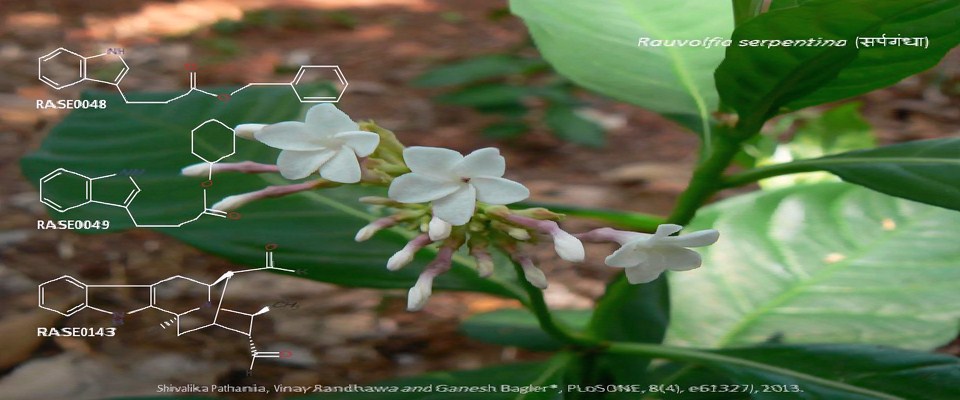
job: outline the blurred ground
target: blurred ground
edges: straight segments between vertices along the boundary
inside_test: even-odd
[[[35,229],[36,220],[49,218],[33,187],[21,177],[16,160],[39,145],[46,131],[64,116],[59,111],[35,110],[35,99],[75,98],[85,84],[54,92],[36,79],[36,58],[61,45],[89,56],[109,47],[125,47],[130,54],[131,72],[125,80],[138,90],[174,90],[188,86],[184,63],[198,63],[200,86],[274,80],[300,64],[339,64],[351,83],[339,106],[357,119],[373,119],[397,132],[405,143],[443,146],[465,151],[489,145],[503,145],[512,176],[532,189],[534,200],[665,213],[684,184],[694,159],[696,138],[656,116],[630,106],[588,95],[584,97],[610,128],[608,148],[592,151],[564,143],[541,131],[504,145],[485,140],[477,134],[487,118],[462,108],[436,105],[429,101],[434,92],[411,87],[407,82],[432,66],[459,59],[517,48],[527,39],[521,22],[504,14],[506,3],[475,0],[221,0],[94,2],[79,0],[4,2],[0,7],[0,166],[0,211],[0,336],[4,341],[0,355],[0,392],[18,399],[17,393],[45,393],[36,398],[77,398],[153,392],[157,383],[350,384],[439,370],[473,368],[496,363],[540,358],[544,355],[482,344],[459,336],[457,322],[474,313],[517,305],[481,295],[437,293],[423,313],[404,312],[405,293],[349,289],[273,275],[260,275],[243,301],[261,305],[267,292],[276,302],[297,302],[298,308],[266,315],[254,327],[261,350],[294,350],[298,356],[284,364],[259,360],[254,377],[245,377],[249,345],[236,334],[212,328],[180,337],[161,331],[162,314],[128,319],[119,338],[102,340],[70,339],[38,340],[34,327],[64,324],[55,314],[36,309],[36,284],[69,273],[88,283],[151,283],[178,273],[209,283],[234,266],[148,230],[95,236]],[[960,133],[960,56],[955,52],[936,70],[864,97],[864,111],[884,143]],[[545,252],[541,258],[552,282],[546,297],[556,307],[585,308],[600,294],[610,273],[597,259],[574,268]],[[266,21],[254,29],[223,25],[259,11]],[[69,325],[104,325],[100,314],[84,311],[71,318]],[[130,293],[104,294],[104,301],[125,305],[135,302]]]

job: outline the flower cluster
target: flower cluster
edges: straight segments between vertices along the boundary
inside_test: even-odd
[[[224,172],[259,173],[279,173],[287,179],[305,179],[317,173],[321,178],[289,185],[272,186],[253,192],[230,196],[212,206],[226,212],[257,200],[347,184],[361,183],[388,187],[387,197],[364,197],[359,201],[389,209],[391,213],[361,228],[354,239],[359,242],[367,240],[384,228],[400,229],[413,233],[412,239],[386,262],[388,270],[397,270],[412,262],[418,251],[436,244],[436,257],[425,267],[408,293],[408,310],[420,310],[431,296],[434,279],[450,269],[454,253],[465,247],[476,262],[476,269],[481,276],[489,276],[495,269],[493,249],[499,249],[511,256],[528,283],[544,290],[548,284],[544,273],[525,249],[548,237],[560,259],[580,263],[586,258],[582,241],[618,243],[621,247],[604,260],[608,266],[624,269],[630,283],[651,282],[666,270],[681,271],[700,267],[700,254],[686,248],[714,244],[720,235],[713,229],[680,236],[671,236],[683,228],[677,225],[660,225],[654,234],[631,232],[602,228],[576,235],[563,230],[558,223],[563,217],[544,208],[510,209],[505,206],[527,199],[530,191],[520,183],[504,178],[506,161],[497,148],[483,148],[466,155],[449,149],[430,147],[404,147],[391,132],[370,122],[358,123],[330,104],[320,104],[308,111],[304,122],[292,121],[273,124],[243,124],[236,127],[235,134],[239,137],[256,141],[281,150],[275,165],[246,162],[211,165],[201,164],[184,167],[183,175],[200,176]]]

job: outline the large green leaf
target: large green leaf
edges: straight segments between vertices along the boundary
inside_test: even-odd
[[[524,363],[503,365],[475,370],[448,372],[436,372],[418,376],[388,380],[369,385],[351,392],[333,393],[316,392],[296,399],[349,400],[440,400],[449,399],[534,400],[561,399],[565,398],[560,392],[565,389],[564,376],[566,371],[575,361],[573,355],[562,353],[545,362]],[[535,386],[537,391],[518,392],[515,388]]]
[[[203,179],[179,177],[180,168],[200,161],[191,154],[191,129],[214,117],[228,126],[249,122],[267,123],[301,118],[302,106],[289,89],[248,89],[226,102],[199,95],[191,95],[166,105],[125,105],[119,95],[89,92],[82,97],[87,100],[107,100],[108,109],[86,109],[74,111],[58,126],[52,130],[40,148],[22,161],[23,173],[35,184],[44,175],[58,168],[65,168],[92,177],[107,175],[127,170],[143,170],[134,179],[143,191],[131,202],[130,211],[141,224],[174,224],[191,219],[203,210]],[[304,269],[307,278],[346,285],[385,288],[402,288],[411,286],[421,266],[431,257],[422,253],[416,264],[398,272],[388,272],[384,266],[386,261],[408,238],[394,231],[381,232],[370,241],[358,244],[352,240],[355,232],[376,216],[374,210],[357,202],[358,195],[382,194],[382,190],[367,188],[341,188],[313,192],[258,202],[241,209],[242,218],[235,220],[204,216],[180,228],[157,228],[162,232],[204,250],[244,265],[262,266],[264,243],[279,244],[274,257],[277,266],[293,269]],[[453,269],[436,281],[439,288],[479,291],[515,297],[518,289],[502,277],[515,274],[508,267],[492,279],[483,279],[459,260]],[[259,175],[228,174],[214,176],[213,185],[208,190],[208,204],[230,195],[288,182],[275,174]],[[125,229],[132,226],[124,209],[91,203],[61,214],[51,211],[51,216],[60,219],[109,219],[114,229]],[[120,176],[94,181],[93,198],[122,202],[132,188],[128,178]],[[252,141],[237,140],[236,154],[223,161],[254,160],[273,163],[277,151]],[[214,152],[213,137],[201,137],[195,144],[195,149],[204,152]],[[170,99],[174,93],[150,95],[157,99]]]
[[[624,279],[615,279],[607,287],[605,294],[599,300],[589,327],[593,334],[604,339],[617,341],[647,343],[662,343],[669,322],[670,296],[666,277],[662,276],[653,282],[641,286],[631,285]],[[652,359],[612,354],[600,357],[600,364],[605,373],[610,375],[617,383],[628,384],[651,383],[646,381],[646,371]]]
[[[750,385],[752,399],[807,399],[862,400],[951,399],[960,398],[960,360],[951,356],[864,345],[809,345],[803,346],[765,345],[757,347],[721,350],[712,352],[719,357],[709,359],[702,363],[731,378],[736,384]]]
[[[821,183],[738,196],[703,209],[687,230],[714,228],[721,232],[720,242],[703,250],[703,268],[670,275],[672,306],[667,343],[707,347],[721,347],[761,342],[776,337],[788,343],[871,343],[926,350],[949,341],[956,335],[960,311],[955,305],[960,303],[960,231],[960,213],[891,197],[845,183]]]
[[[615,98],[682,120],[696,119],[695,126],[702,132],[708,132],[710,113],[717,107],[718,99],[712,74],[723,58],[723,48],[718,46],[709,48],[693,46],[676,47],[658,46],[638,46],[639,38],[691,40],[701,40],[714,37],[727,38],[733,28],[732,8],[728,2],[691,0],[652,1],[599,0],[595,1],[511,0],[511,10],[525,21],[541,53],[559,72],[585,87]]]
[[[960,210],[960,138],[946,138],[911,142],[872,149],[855,151],[824,157],[768,166],[731,177],[730,185],[737,185],[759,179],[790,173],[824,170],[834,173],[849,182],[864,186],[891,195],[955,210]]]
[[[733,35],[734,45],[727,49],[726,57],[715,73],[717,86],[723,103],[736,109],[745,130],[753,132],[783,107],[795,109],[850,97],[892,84],[906,77],[932,67],[952,48],[960,42],[960,3],[954,0],[811,0],[794,7],[772,11],[752,19],[737,28]],[[890,37],[927,37],[930,47],[890,46],[855,47],[858,37],[879,37],[884,34]],[[796,45],[760,46],[762,40],[846,40],[846,45],[841,47]],[[741,41],[758,41],[756,46],[740,46]]]

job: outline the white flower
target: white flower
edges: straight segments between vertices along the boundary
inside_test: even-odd
[[[512,203],[526,199],[529,195],[529,190],[519,183],[502,178],[505,171],[505,161],[496,148],[486,148],[475,151],[465,157],[456,151],[441,148],[425,147],[410,147],[403,151],[404,160],[412,172],[398,177],[392,182],[388,193],[389,197],[403,203],[416,203],[431,202],[434,215],[453,225],[465,225],[474,214],[477,200],[487,203],[500,205]]]
[[[290,121],[269,125],[255,131],[254,135],[257,140],[269,146],[281,149],[277,162],[281,174],[287,179],[302,179],[319,170],[321,177],[331,181],[343,183],[358,183],[362,175],[357,157],[365,157],[374,152],[379,143],[379,136],[371,132],[360,131],[359,126],[344,113],[330,104],[319,104],[308,111],[304,122]],[[257,126],[239,125],[235,133],[240,137]]]
[[[606,264],[612,267],[624,268],[629,282],[633,284],[651,282],[666,270],[681,271],[698,268],[702,261],[698,253],[685,247],[698,247],[711,245],[719,239],[719,232],[712,229],[694,232],[686,235],[678,236],[668,236],[681,230],[682,226],[670,224],[663,224],[658,227],[655,234],[650,234],[631,232],[625,232],[617,240],[622,246],[605,259]]]

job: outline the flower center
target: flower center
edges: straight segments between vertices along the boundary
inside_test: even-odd
[[[470,177],[462,177],[460,178],[461,182],[465,183],[469,183],[471,179]]]

